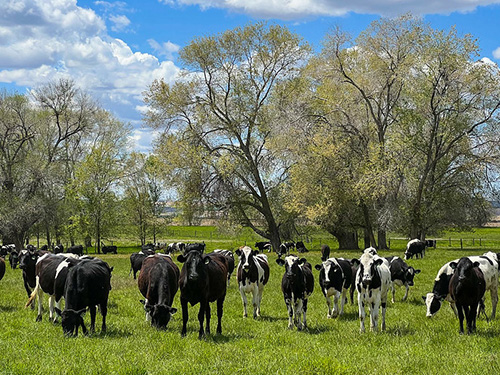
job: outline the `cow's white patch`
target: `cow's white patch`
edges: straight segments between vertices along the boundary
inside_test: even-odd
[[[59,274],[63,269],[68,267],[69,266],[69,262],[67,260],[63,260],[58,266],[56,270],[55,278],[56,280]]]

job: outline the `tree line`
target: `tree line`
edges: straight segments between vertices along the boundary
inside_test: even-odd
[[[175,190],[181,215],[189,223],[202,212],[217,210],[223,224],[249,227],[275,245],[299,235],[298,222],[308,221],[320,226],[337,238],[341,249],[357,249],[360,232],[366,246],[386,247],[388,230],[416,238],[450,227],[465,228],[483,223],[489,218],[489,201],[494,197],[499,157],[499,122],[500,90],[498,65],[479,58],[479,43],[470,35],[458,35],[455,29],[437,30],[410,14],[398,18],[377,20],[355,38],[337,27],[328,32],[319,53],[284,26],[255,23],[214,35],[197,38],[179,52],[184,74],[173,84],[155,79],[143,95],[149,109],[143,123],[159,131],[152,155],[133,153],[126,145],[129,129],[66,80],[35,90],[31,97],[4,94],[0,100],[1,184],[0,233],[18,244],[34,225],[43,225],[48,236],[65,226],[66,236],[92,236],[98,245],[116,217],[117,203],[136,226],[141,243],[156,230],[157,204],[166,188]]]

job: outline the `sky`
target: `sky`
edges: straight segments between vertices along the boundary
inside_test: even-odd
[[[0,89],[23,94],[48,82],[70,77],[78,86],[91,94],[102,106],[121,120],[132,125],[134,150],[149,152],[154,133],[141,125],[142,112],[145,108],[141,95],[153,80],[162,78],[173,84],[182,68],[177,53],[193,39],[214,34],[253,22],[262,21],[284,25],[302,37],[319,53],[322,39],[331,28],[338,26],[356,36],[373,21],[383,17],[393,17],[409,12],[422,17],[434,28],[447,30],[455,26],[459,35],[472,34],[478,41],[480,56],[499,64],[500,57],[500,0],[353,0],[349,1],[329,0],[131,0],[113,1],[91,0],[0,0]]]

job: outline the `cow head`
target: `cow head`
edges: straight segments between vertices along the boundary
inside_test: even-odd
[[[426,317],[430,318],[436,314],[439,310],[444,299],[445,298],[439,296],[434,293],[429,293],[425,296],[422,296],[427,308]]]
[[[450,267],[455,271],[455,275],[457,278],[459,286],[465,279],[467,279],[472,272],[474,267],[479,267],[479,262],[473,262],[467,257],[463,257],[457,262],[450,262]]]
[[[251,266],[254,262],[253,257],[260,253],[259,252],[258,250],[253,250],[248,246],[244,246],[235,251],[235,253],[239,256],[240,260],[239,259],[243,272],[248,272],[249,271]]]
[[[320,271],[320,279],[323,279],[326,285],[333,286],[336,290],[341,291],[344,278],[344,274],[342,268],[336,259],[337,258],[331,258],[325,261],[320,265],[316,265],[315,268]]]
[[[374,257],[371,252],[366,249],[360,259],[359,273],[361,280],[360,280],[364,287],[368,287],[371,283],[377,271],[376,268],[383,264],[383,259],[379,257]]]
[[[330,256],[330,249],[328,245],[322,245],[321,248],[321,255],[322,253],[321,259],[324,263]]]
[[[178,262],[184,263],[183,269],[185,266],[186,270],[187,278],[192,281],[203,280],[205,279],[206,271],[205,266],[211,262],[210,257],[203,254],[197,250],[191,250],[185,255],[180,254],[177,258]]]
[[[38,253],[29,251],[27,250],[22,250],[20,255],[19,258],[19,268],[23,270],[27,270],[30,266],[33,267],[36,265],[36,262],[38,258]]]
[[[290,256],[285,257],[285,259],[278,258],[276,261],[278,265],[283,266],[284,264],[285,268],[285,274],[288,279],[293,280],[295,276],[299,274],[300,272],[300,266],[304,265],[307,261],[305,258],[298,258],[298,257],[294,255],[290,255]]]
[[[156,328],[162,330],[166,329],[169,322],[173,314],[177,313],[177,309],[169,306],[165,304],[158,304],[152,305],[141,299],[141,304],[143,302],[145,311],[150,315],[151,319],[151,325]]]
[[[56,308],[55,310],[58,315],[62,318],[61,324],[63,329],[64,334],[67,336],[77,336],[79,326],[82,326],[83,333],[86,333],[85,323],[84,325],[83,317],[86,311],[86,308],[77,311],[70,309],[65,309],[62,313],[60,309]]]
[[[414,269],[414,268],[410,266],[405,272],[404,277],[405,282],[410,286],[413,286],[414,284],[414,276],[422,271],[419,269]]]

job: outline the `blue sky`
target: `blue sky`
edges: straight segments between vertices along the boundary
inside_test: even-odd
[[[174,82],[181,68],[177,58],[179,49],[186,45],[194,38],[220,32],[255,21],[264,20],[285,25],[311,43],[318,52],[321,48],[321,41],[330,28],[338,25],[355,36],[373,21],[381,17],[390,17],[410,12],[421,16],[436,29],[448,29],[454,25],[461,35],[469,33],[478,38],[481,56],[496,63],[500,62],[500,0],[435,0],[431,1],[413,0],[353,0],[346,2],[331,0],[135,0],[112,1],[91,0],[0,0],[0,88],[23,93],[48,81],[64,77],[73,79],[77,85],[91,93],[102,105],[122,120],[133,124],[135,149],[147,151],[154,135],[150,130],[141,127],[142,93],[155,78],[163,78],[168,82]]]

